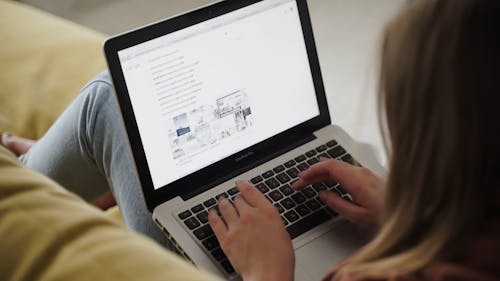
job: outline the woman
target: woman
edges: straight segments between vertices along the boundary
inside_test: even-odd
[[[342,265],[325,276],[326,280],[500,280],[500,178],[496,175],[500,168],[500,124],[495,114],[499,103],[500,59],[500,2],[495,0],[464,0],[458,1],[424,0],[411,2],[387,28],[383,44],[379,101],[390,160],[390,172],[386,183],[375,177],[370,171],[333,160],[325,159],[300,175],[300,180],[293,186],[298,189],[312,183],[328,180],[339,181],[353,197],[354,204],[343,200],[333,193],[325,192],[319,195],[328,205],[354,222],[378,228],[378,236]],[[66,165],[81,168],[79,176],[91,176],[100,170],[104,183],[109,182],[130,226],[154,237],[144,222],[149,217],[137,201],[137,179],[130,174],[132,162],[125,144],[123,129],[108,121],[118,114],[113,100],[108,95],[95,93],[112,91],[105,79],[90,84],[47,134],[22,158],[27,165],[46,173],[63,183],[68,180],[57,171]],[[213,213],[209,214],[209,221],[231,263],[245,280],[292,280],[294,265],[292,244],[276,210],[256,189],[246,182],[237,182],[242,195],[232,204],[223,198],[218,205],[223,219]],[[55,147],[62,138],[66,141],[66,147]],[[7,145],[23,143],[11,138]],[[68,154],[76,155],[67,162]]]

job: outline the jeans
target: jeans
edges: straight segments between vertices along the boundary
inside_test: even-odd
[[[80,92],[76,98],[41,139],[24,155],[19,158],[26,166],[51,178],[69,190],[78,194],[87,194],[86,199],[93,199],[110,189],[114,195],[126,225],[133,230],[146,235],[173,251],[172,246],[153,221],[151,213],[147,209],[141,195],[140,186],[118,104],[114,96],[114,92],[108,72],[103,72],[90,81]]]

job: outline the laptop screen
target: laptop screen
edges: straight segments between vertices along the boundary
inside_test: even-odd
[[[154,187],[158,189],[199,170],[315,117],[320,114],[297,5],[295,0],[270,0],[263,1],[120,51],[118,54]]]

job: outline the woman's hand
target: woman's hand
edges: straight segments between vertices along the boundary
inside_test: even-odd
[[[219,210],[222,218],[218,216],[216,211],[212,210],[208,218],[211,226],[220,243],[221,247],[238,273],[242,276],[243,280],[293,280],[295,259],[290,237],[285,228],[281,218],[275,207],[265,198],[263,194],[250,184],[246,182],[238,181],[237,186],[241,194],[234,199],[234,207],[226,198],[221,198],[219,202]]]
[[[36,141],[32,140],[15,136],[12,135],[8,133],[3,133],[1,137],[1,144],[10,150],[18,156],[27,153],[28,151],[35,142]]]
[[[311,184],[323,182],[337,182],[352,196],[353,202],[343,199],[338,193],[330,191],[320,191],[319,198],[331,208],[344,216],[351,221],[355,223],[372,227],[378,227],[380,222],[380,216],[382,210],[385,190],[383,181],[366,168],[357,167],[338,160],[322,158],[320,162],[314,165],[299,175],[299,180],[292,185],[296,189],[301,189]]]

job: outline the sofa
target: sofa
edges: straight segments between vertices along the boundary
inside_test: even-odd
[[[115,217],[94,207],[49,179],[24,167],[11,152],[0,146],[0,262],[0,279],[9,280],[219,280],[210,274],[200,271],[174,254],[167,251],[150,239],[128,230],[116,219],[119,215],[115,208]],[[35,139],[41,137],[78,91],[93,75],[105,68],[101,47],[104,36],[67,21],[14,1],[0,0],[0,64],[2,68],[0,75],[0,131],[7,131],[17,135]]]
[[[47,129],[75,96],[80,88],[94,75],[106,68],[101,49],[101,45],[105,37],[103,35],[18,2],[2,0],[0,4],[0,60],[3,69],[0,75],[0,130],[34,139],[41,137]]]
[[[92,206],[49,179],[23,167],[12,153],[0,146],[0,238],[2,242],[0,246],[0,275],[2,280],[187,280],[219,280],[214,276],[198,270],[191,264],[164,249],[153,241],[126,229],[99,209]]]
[[[80,89],[96,74],[106,68],[101,46],[105,36],[63,19],[54,16],[18,2],[2,0],[0,6],[0,62],[3,70],[0,74],[0,131],[6,132],[32,139],[37,139],[41,137],[77,94]],[[95,195],[104,192],[88,186],[88,194],[80,194],[85,198],[95,199]],[[116,207],[112,212],[117,214]]]

